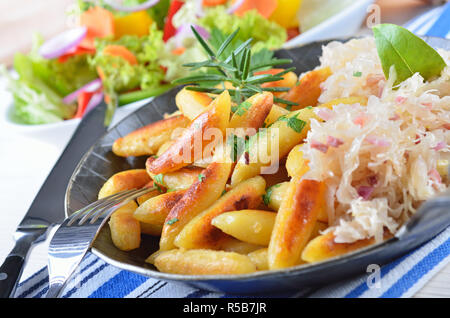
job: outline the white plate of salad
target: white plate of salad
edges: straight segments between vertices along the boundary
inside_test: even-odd
[[[32,50],[28,54],[17,53],[14,58],[14,73],[1,70],[6,79],[9,96],[4,98],[10,106],[4,109],[2,116],[6,125],[18,132],[31,134],[38,138],[50,141],[68,139],[84,115],[104,100],[109,107],[103,124],[107,125],[140,106],[153,97],[161,94],[173,87],[172,81],[185,75],[183,64],[204,61],[206,56],[190,28],[195,28],[205,39],[212,35],[225,37],[239,27],[241,40],[252,39],[252,51],[269,50],[296,45],[323,38],[324,34],[331,37],[337,35],[329,32],[330,28],[339,32],[338,36],[349,35],[356,31],[355,24],[351,25],[344,21],[345,16],[350,14],[361,23],[365,16],[367,7],[372,1],[365,0],[340,2],[325,0],[149,0],[77,0],[77,10],[72,13],[78,22],[76,27],[72,27],[53,38],[45,40],[38,34],[34,37]]]

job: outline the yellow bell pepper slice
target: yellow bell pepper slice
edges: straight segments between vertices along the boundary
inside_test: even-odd
[[[298,27],[299,23],[297,18],[297,14],[302,4],[302,0],[278,0],[278,4],[275,10],[269,18],[271,20],[277,23],[285,28],[291,28]]]
[[[117,39],[125,35],[130,35],[143,36],[149,34],[149,28],[153,22],[153,21],[149,15],[146,11],[140,11],[122,16],[118,16],[114,18],[115,39]]]

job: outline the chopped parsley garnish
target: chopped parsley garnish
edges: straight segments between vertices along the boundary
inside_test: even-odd
[[[163,193],[164,191],[158,183],[154,183],[154,185],[160,193]]]
[[[153,179],[156,183],[160,185],[164,185],[164,180],[163,182],[164,175],[162,174],[158,174],[154,176]]]
[[[292,117],[288,117],[285,115],[279,117],[278,121],[283,121],[287,122],[287,126],[294,130],[295,132],[300,133],[306,125],[306,122],[302,120],[297,118],[298,114],[296,114],[296,115]]]
[[[177,218],[173,218],[171,219],[166,222],[168,225],[172,225],[180,220]]]
[[[227,139],[228,146],[231,148],[230,159],[231,157],[232,162],[236,162],[238,159],[247,148],[248,144],[247,140],[234,134],[231,134]]]
[[[249,101],[244,101],[238,106],[236,108],[234,112],[236,115],[241,116],[242,116],[249,110],[252,105]]]
[[[267,206],[270,204],[270,201],[272,193],[274,189],[279,187],[282,184],[275,184],[267,189],[265,194],[262,196],[264,204]]]

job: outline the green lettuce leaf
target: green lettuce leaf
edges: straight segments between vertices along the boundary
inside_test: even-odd
[[[164,27],[165,21],[171,1],[169,0],[160,0],[159,3],[152,7],[148,9],[147,10],[147,11],[151,17],[156,23],[159,29],[162,30]]]
[[[223,34],[231,34],[238,28],[240,29],[237,38],[244,42],[249,38],[253,38],[252,47],[253,51],[259,51],[261,48],[274,49],[280,48],[284,44],[287,39],[287,33],[285,29],[276,23],[266,19],[255,10],[248,11],[242,17],[228,14],[224,6],[217,6],[217,7],[207,10],[205,16],[198,21],[200,25],[211,31],[215,28],[219,29]]]
[[[16,59],[28,63],[26,67],[31,67],[33,71],[22,68],[20,61],[17,61],[15,67],[19,69],[23,69],[21,76],[25,76],[24,72],[32,72],[32,76],[44,82],[52,90],[60,96],[63,97],[78,89],[87,83],[98,77],[95,69],[91,68],[87,61],[87,55],[79,55],[70,57],[64,62],[59,62],[58,59],[44,59],[39,55],[38,50],[44,40],[41,34],[35,33],[32,40],[32,48],[26,56],[26,62],[24,59],[24,55],[18,52]]]
[[[73,92],[98,77],[97,71],[88,64],[88,55],[84,54],[70,57],[64,62],[59,62],[57,59],[49,60],[45,63],[37,62],[39,63],[34,62],[35,72],[49,85],[62,95],[65,96]]]
[[[22,74],[19,78],[13,78],[4,66],[0,67],[0,72],[7,80],[7,88],[11,93],[14,99],[13,120],[26,124],[43,124],[59,122],[65,119],[71,118],[74,114],[76,109],[76,105],[67,105],[63,104],[60,97],[49,87],[37,77],[33,73],[31,66],[31,60],[24,55],[16,55],[15,61],[15,65]],[[23,72],[28,67],[28,74]]]
[[[38,52],[39,47],[43,43],[43,39],[41,35],[37,33],[33,35],[32,48],[28,54],[16,53],[14,57],[14,68],[17,73],[18,77],[14,78],[7,74],[8,84],[8,89],[12,93],[14,100],[14,120],[28,124],[41,124],[57,122],[66,119],[70,119],[75,114],[76,108],[75,103],[67,105],[62,102],[63,97],[71,93],[90,81],[97,77],[96,71],[89,66],[86,56],[75,56],[67,59],[65,63],[61,63],[56,59],[49,60],[41,57]]]
[[[112,117],[118,102],[118,95],[135,89],[145,90],[154,89],[162,86],[164,78],[164,71],[159,64],[159,55],[164,49],[164,43],[162,39],[162,32],[158,30],[155,24],[151,25],[149,35],[138,37],[140,36],[126,35],[117,40],[107,39],[97,39],[95,44],[96,48],[96,54],[89,59],[89,64],[94,68],[100,68],[104,74],[103,85],[105,93],[110,97],[105,122],[108,123]],[[123,45],[134,54],[138,62],[136,65],[132,65],[120,57],[103,54],[103,48],[109,44],[119,45]]]

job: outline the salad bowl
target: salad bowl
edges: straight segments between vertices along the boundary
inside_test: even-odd
[[[1,124],[9,131],[28,137],[36,139],[55,146],[61,149],[65,146],[81,121],[81,118],[77,118],[61,121],[62,122],[35,125],[25,124],[21,123],[14,118],[13,113],[13,100],[9,93],[5,92],[0,92],[0,98],[7,106],[2,109],[0,120]],[[126,116],[151,100],[153,98],[149,98],[144,100],[132,103],[119,107],[115,113],[112,122],[113,125],[118,122]],[[101,125],[104,124],[100,122],[97,124]]]
[[[310,3],[315,4],[314,11],[320,13],[314,13],[317,18],[317,24],[306,31],[286,42],[282,48],[290,48],[314,41],[323,40],[327,38],[347,37],[356,33],[359,29],[367,14],[368,6],[375,1],[373,0],[350,1],[346,0],[344,5],[337,6],[331,1],[328,0],[324,1],[309,1]],[[7,126],[9,131],[25,135],[32,138],[58,146],[64,146],[67,142],[80,122],[80,119],[70,119],[55,123],[34,125],[24,124],[14,119],[11,115],[13,112],[13,100],[10,94],[1,85],[0,92],[0,98],[7,107],[2,107],[1,119],[3,125]],[[113,124],[128,114],[149,101],[149,99],[144,100],[117,108],[116,114],[113,120]],[[316,10],[321,2],[327,8],[324,10]],[[334,7],[340,7],[339,11]]]
[[[180,283],[211,291],[245,295],[268,294],[272,295],[292,290],[307,291],[366,272],[369,265],[374,264],[381,266],[398,258],[431,239],[450,225],[450,215],[447,210],[450,205],[450,196],[448,192],[423,204],[421,209],[405,224],[399,230],[395,236],[380,243],[337,257],[313,264],[301,265],[281,270],[261,271],[249,274],[235,275],[183,275],[163,273],[156,270],[154,266],[145,262],[146,258],[158,249],[159,238],[143,236],[141,247],[130,252],[123,252],[116,248],[112,242],[109,227],[103,227],[93,245],[92,252],[108,263],[119,268],[153,278]],[[66,214],[70,215],[79,209],[96,200],[98,191],[109,177],[116,173],[127,169],[144,168],[146,158],[136,157],[121,158],[113,154],[111,147],[114,141],[147,123],[162,119],[164,114],[176,111],[175,96],[180,88],[175,88],[146,104],[122,120],[108,131],[85,155],[75,170],[67,188],[65,204]],[[330,40],[311,43],[297,48],[277,50],[275,54],[278,58],[291,58],[298,74],[311,70],[318,65],[323,46]],[[436,48],[450,49],[450,41],[438,38],[424,38],[430,45]]]
[[[350,1],[351,5],[348,0],[342,3],[348,3],[344,8],[316,25],[297,36],[286,42],[282,47],[286,49],[296,47],[311,42],[324,40],[332,38],[342,38],[349,37],[357,33],[361,27],[370,9],[370,5],[374,3],[374,0],[363,0],[359,1]]]

